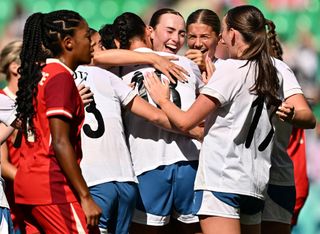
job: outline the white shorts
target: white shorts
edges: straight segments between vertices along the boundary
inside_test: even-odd
[[[230,202],[222,201],[223,197],[214,195],[217,192],[202,190],[195,192],[194,212],[198,215],[202,215],[224,217],[229,218],[240,219],[240,224],[250,225],[261,224],[261,216],[263,205],[263,201],[256,198],[243,195],[239,195],[230,193],[224,193],[231,196],[234,198],[231,204],[227,204]],[[241,211],[245,210],[246,212]]]

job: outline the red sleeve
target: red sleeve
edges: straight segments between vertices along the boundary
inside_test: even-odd
[[[76,103],[78,92],[73,80],[72,76],[68,73],[59,73],[50,79],[46,85],[44,92],[44,97],[46,104],[46,114],[48,117],[53,116],[64,116],[71,119],[73,118],[76,108]]]

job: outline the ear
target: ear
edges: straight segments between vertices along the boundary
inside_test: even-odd
[[[65,50],[70,51],[74,48],[73,47],[74,39],[70,36],[66,36],[62,41],[62,46]]]
[[[148,26],[145,28],[145,33],[146,37],[150,37],[152,31],[151,30],[153,29],[149,29],[152,27]]]
[[[114,42],[117,48],[119,49],[120,47],[120,41],[116,39],[114,39]]]
[[[232,47],[234,45],[236,41],[236,37],[238,32],[232,28],[230,28],[229,33],[228,31],[231,43]]]
[[[148,31],[149,29],[150,34],[150,38],[153,40],[155,36],[155,31],[153,27],[149,26],[147,26]]]

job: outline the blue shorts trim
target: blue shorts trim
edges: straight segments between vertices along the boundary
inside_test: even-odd
[[[281,207],[283,208],[292,214],[293,214],[295,205],[296,197],[296,193],[295,186],[285,186],[275,185],[269,184],[268,187],[267,192],[269,196],[272,200],[273,201]]]
[[[14,229],[12,221],[10,214],[10,210],[7,208],[0,207],[0,222],[1,226],[0,229],[0,233],[5,233],[14,234]],[[6,224],[6,225],[4,224],[5,222]],[[4,228],[6,229],[3,229]]]
[[[106,182],[108,183],[99,184],[88,188],[95,202],[99,205],[102,210],[102,213],[99,224],[99,228],[103,229],[103,230],[107,229],[108,233],[119,234],[125,234],[129,233],[129,228],[133,214],[135,208],[138,191],[137,184],[132,182]]]
[[[172,214],[173,210],[179,214],[184,215],[192,215],[192,211],[194,191],[194,181],[198,165],[198,161],[182,161],[173,164],[159,167],[153,170],[148,171],[138,176],[139,185],[138,183],[140,196],[138,197],[136,209],[151,214],[161,216],[169,216]]]
[[[264,201],[260,199],[250,196],[237,194],[233,193],[219,192],[211,191],[212,194],[221,201],[233,207],[233,208],[240,209],[240,212],[246,215],[253,215],[258,213],[262,211],[264,207]],[[202,202],[203,195],[203,191],[201,190],[197,190],[199,191],[195,191],[194,200],[194,204],[193,213],[196,214],[200,209]]]

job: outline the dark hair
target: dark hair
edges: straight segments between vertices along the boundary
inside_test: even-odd
[[[240,32],[244,40],[249,46],[243,53],[241,57],[243,59],[254,62],[255,70],[257,75],[254,86],[249,90],[254,93],[265,98],[272,103],[278,103],[278,91],[280,86],[276,68],[274,66],[269,53],[266,29],[266,21],[261,11],[256,7],[248,5],[243,5],[231,9],[227,12],[226,19],[226,24],[228,29],[232,28]]]
[[[109,49],[116,49],[117,47],[114,41],[114,37],[113,28],[112,24],[105,24],[99,31],[99,33],[101,37],[101,44],[102,44],[104,48]]]
[[[215,12],[208,9],[198,9],[190,14],[187,19],[186,24],[186,28],[188,32],[188,27],[190,24],[197,23],[201,23],[210,26],[214,32],[218,35],[220,34],[220,29],[221,25],[220,20],[218,16]]]
[[[276,28],[273,22],[274,21],[268,20],[266,18],[266,23],[268,28],[268,32],[267,35],[268,41],[269,53],[274,57],[280,60],[283,60],[282,55],[283,57],[283,51],[280,43],[277,38],[277,33],[276,35],[275,28]]]
[[[159,23],[159,20],[162,15],[165,14],[172,14],[180,16],[182,19],[183,17],[178,11],[168,8],[163,8],[161,9],[160,9],[153,13],[153,14],[150,20],[149,26],[151,26],[154,30]]]
[[[20,71],[21,77],[18,82],[18,89],[16,101],[17,111],[17,116],[22,122],[22,127],[26,135],[29,130],[34,131],[34,126],[32,120],[35,114],[33,103],[33,98],[35,98],[38,90],[37,86],[42,77],[41,70],[46,58],[58,56],[63,51],[59,42],[67,36],[73,36],[76,28],[84,20],[77,12],[66,10],[60,10],[45,14],[41,13],[33,13],[27,20],[24,27],[22,50],[20,55],[21,63]]]
[[[96,33],[97,33],[97,29],[96,31],[95,29],[90,27],[89,29],[89,33],[90,37]]]
[[[119,16],[114,20],[112,28],[113,28],[114,37],[120,42],[120,49],[129,49],[131,44],[130,40],[134,38],[138,38],[144,41],[145,41],[145,32],[146,26],[142,19],[137,15],[133,13],[129,12],[125,12]]]

